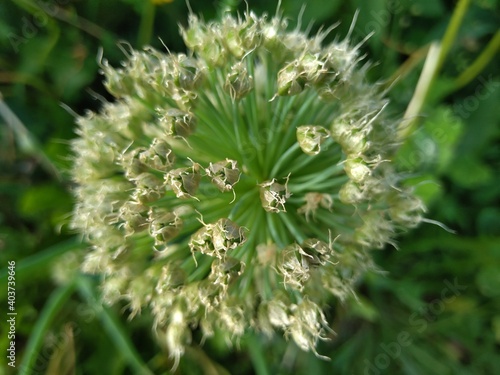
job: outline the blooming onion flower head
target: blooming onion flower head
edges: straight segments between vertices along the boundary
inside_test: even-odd
[[[241,19],[226,15],[220,22],[205,22],[192,15],[182,33],[189,54],[170,54],[147,48],[143,51],[131,51],[120,70],[102,62],[106,88],[117,100],[104,104],[100,113],[89,113],[78,119],[78,136],[72,143],[75,156],[73,172],[77,202],[72,224],[92,246],[84,261],[83,271],[102,274],[103,299],[109,303],[126,301],[132,316],[147,307],[152,311],[155,331],[177,362],[191,340],[191,328],[199,327],[207,338],[217,329],[223,331],[230,343],[238,339],[249,328],[271,335],[276,329],[294,340],[301,349],[315,351],[315,345],[329,327],[322,309],[333,296],[343,301],[352,292],[354,281],[373,265],[368,251],[392,243],[396,231],[418,225],[423,211],[422,203],[403,187],[389,160],[396,144],[396,124],[384,112],[387,102],[379,87],[365,80],[367,66],[357,67],[361,58],[357,47],[350,47],[348,40],[324,43],[326,31],[310,37],[297,30],[288,31],[286,21],[278,15],[272,18],[246,13]]]

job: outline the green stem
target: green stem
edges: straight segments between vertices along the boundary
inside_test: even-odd
[[[417,117],[420,113],[428,97],[430,89],[443,65],[446,58],[452,46],[471,0],[460,0],[457,5],[454,11],[451,19],[441,43],[434,42],[430,48],[421,74],[413,96],[409,104],[404,117],[408,122],[402,122],[398,132],[398,138],[401,140],[405,139],[413,130],[416,123]]]
[[[244,126],[240,120],[240,116],[238,110],[238,103],[234,102],[232,102],[232,121],[233,125],[234,133],[236,137],[236,145],[238,150],[242,150],[242,134],[240,134],[240,129]],[[245,129],[241,129],[242,130],[247,130]]]
[[[249,352],[250,358],[254,368],[256,375],[267,375],[271,374],[271,373],[267,366],[263,353],[261,349],[263,345],[258,341],[254,335],[250,334],[246,338],[247,347]]]
[[[144,0],[143,3],[143,7],[141,16],[141,20],[139,28],[138,39],[137,43],[139,48],[142,48],[150,43],[153,31],[156,7],[154,3],[150,0]]]
[[[316,95],[309,95],[309,97],[305,100],[296,114],[292,122],[288,126],[286,133],[282,138],[282,140],[279,145],[276,149],[272,159],[276,159],[276,155],[280,155],[283,154],[292,141],[296,141],[295,137],[297,125],[305,124],[309,121],[306,121],[305,116],[313,112],[310,106],[318,102]],[[296,96],[293,97],[296,98]],[[272,169],[275,170],[275,168]]]
[[[42,346],[48,330],[56,315],[61,309],[65,302],[69,299],[75,288],[75,282],[73,281],[65,285],[60,287],[53,292],[44,307],[31,333],[20,367],[19,375],[29,375],[34,373],[33,369],[35,361]]]
[[[325,180],[332,176],[338,177],[341,175],[345,175],[344,170],[344,166],[338,163],[332,164],[328,158],[324,158],[329,163],[324,163],[317,165],[320,167],[312,170],[312,168],[308,168],[307,172],[309,172],[308,174],[304,174],[293,178],[293,184],[306,183],[309,181],[316,180],[321,181],[322,179]],[[318,160],[319,163],[322,160]],[[311,158],[310,156],[307,157]]]
[[[202,258],[196,261],[200,263],[195,270],[191,272],[188,278],[187,283],[191,283],[200,279],[206,276],[213,262],[214,258],[207,256],[203,256],[205,257],[200,257]]]
[[[344,175],[336,176],[337,177],[325,180],[325,176],[319,175],[318,177],[306,183],[295,185],[290,184],[290,192],[295,193],[306,191],[321,192],[322,190],[326,190],[326,192],[331,192],[334,188],[342,185],[348,181],[348,177]]]
[[[303,242],[306,238],[305,234],[303,233],[302,229],[296,222],[292,220],[291,216],[286,214],[282,214],[278,216],[284,224],[285,224],[289,231],[295,238],[297,242],[299,244]]]
[[[267,228],[269,232],[269,236],[272,241],[278,245],[278,247],[283,248],[288,244],[286,240],[287,238],[286,234],[283,227],[282,222],[278,221],[276,217],[277,214],[273,213],[266,213],[267,223]]]
[[[298,143],[294,143],[287,151],[282,154],[278,160],[274,165],[272,170],[270,174],[270,176],[276,176],[277,173],[280,169],[283,164],[290,159],[290,157],[300,149],[300,145]]]
[[[470,4],[470,0],[459,0],[459,1],[454,11],[451,19],[441,43],[441,49],[440,53],[434,74],[437,75],[441,69],[448,54],[452,46],[462,22],[468,8]]]
[[[460,75],[455,81],[454,89],[457,90],[468,84],[470,82],[487,66],[496,55],[500,48],[500,31],[497,31],[495,35],[482,52],[470,66],[464,71]]]
[[[399,127],[397,136],[399,140],[404,140],[412,133],[420,113],[427,98],[435,76],[437,71],[437,64],[438,60],[441,55],[440,51],[441,47],[439,43],[433,43],[430,48],[421,74],[414,93],[405,113],[404,117],[405,121],[402,121]]]
[[[6,123],[13,132],[20,149],[29,155],[33,155],[40,163],[42,167],[59,181],[62,180],[61,174],[52,162],[47,156],[38,142],[28,130],[17,116],[10,109],[4,102],[0,92],[0,116],[3,117]]]

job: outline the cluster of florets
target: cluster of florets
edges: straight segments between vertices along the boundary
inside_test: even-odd
[[[165,53],[150,48],[130,52],[121,70],[102,63],[106,87],[117,100],[104,104],[101,113],[90,113],[78,119],[78,137],[73,143],[77,203],[72,224],[92,246],[83,265],[84,271],[102,274],[103,299],[110,304],[125,300],[133,316],[148,306],[154,315],[153,327],[176,361],[191,341],[192,328],[198,327],[206,338],[219,329],[233,343],[249,328],[271,335],[277,329],[293,339],[301,349],[315,351],[316,341],[329,334],[324,308],[333,295],[342,301],[353,293],[353,284],[366,270],[374,268],[368,251],[393,242],[396,231],[418,225],[424,207],[403,185],[389,162],[395,146],[396,124],[383,113],[387,102],[377,86],[368,84],[365,78],[367,66],[358,67],[359,51],[345,41],[324,43],[327,32],[310,37],[298,31],[289,31],[282,17],[267,18],[248,13],[242,19],[226,16],[219,22],[206,23],[191,14],[188,28],[180,30],[189,49],[188,55]]]

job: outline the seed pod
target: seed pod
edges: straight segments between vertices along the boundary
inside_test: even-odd
[[[215,226],[214,231],[214,242],[221,244],[222,247],[228,250],[230,249],[234,249],[246,241],[245,229],[228,219],[224,218],[218,220]]]
[[[230,256],[226,256],[222,259],[216,259],[212,264],[211,273],[209,279],[213,280],[214,284],[219,286],[225,291],[227,291],[228,287],[241,275],[243,274],[245,268],[245,264],[238,259]]]
[[[364,163],[362,159],[356,158],[358,159],[347,159],[344,165],[344,168],[349,178],[355,182],[360,183],[364,181],[369,175],[370,177],[371,172],[370,168]]]
[[[249,75],[244,63],[240,62],[231,67],[231,71],[227,75],[224,87],[225,89],[230,95],[233,100],[240,99],[247,95],[253,88],[253,77]]]
[[[180,55],[178,59],[175,63],[175,70],[174,83],[182,89],[187,90],[192,90],[197,88],[201,82],[203,77],[202,71],[199,66],[199,65],[195,59],[188,57],[184,55]]]
[[[169,108],[165,110],[163,109],[158,109],[158,113],[160,114],[159,120],[161,124],[165,125],[165,132],[167,136],[172,136],[187,137],[195,131],[196,125],[196,119],[192,113],[186,112],[176,108]]]
[[[332,250],[329,245],[319,240],[314,238],[310,238],[305,240],[301,245],[302,252],[301,253],[303,261],[305,261],[312,267],[316,268],[321,265],[325,265],[329,260],[332,254]]]
[[[229,16],[224,18],[221,30],[222,39],[229,52],[239,59],[240,59],[249,51],[253,50],[261,44],[261,36],[259,19],[253,13],[249,13],[243,21],[239,20],[236,20]]]
[[[142,164],[146,165],[151,168],[162,171],[166,171],[172,167],[175,161],[175,156],[173,152],[167,143],[157,138],[155,138],[150,146],[147,150],[143,151],[139,154],[139,159]]]
[[[128,180],[132,180],[137,179],[139,175],[143,173],[148,171],[148,167],[140,160],[140,153],[146,150],[143,148],[139,148],[129,152],[121,154],[118,159],[118,161],[122,166],[124,170],[124,173]]]
[[[281,96],[285,96],[294,95],[298,94],[303,91],[306,83],[307,82],[302,68],[297,61],[290,63],[279,71],[277,85],[278,85],[277,94]]]
[[[182,227],[182,220],[178,217],[176,213],[168,211],[167,209],[161,208],[151,208],[149,211],[149,215],[148,220],[150,224],[150,231],[152,236],[155,240],[155,244],[156,246],[164,244],[174,238],[178,234]]]
[[[291,244],[284,248],[278,257],[277,268],[284,278],[284,284],[292,287],[300,291],[303,289],[305,282],[310,278],[309,269],[309,265],[303,258],[303,251],[298,244]]]
[[[266,304],[268,316],[269,321],[272,325],[283,329],[289,325],[290,323],[288,308],[289,300],[287,304],[279,298],[281,296],[277,296],[271,300]]]
[[[330,136],[328,130],[321,126],[308,125],[298,126],[296,131],[297,139],[299,145],[304,153],[311,156],[316,155],[321,151],[321,144]]]
[[[178,198],[192,198],[198,189],[201,178],[201,175],[199,171],[200,165],[194,162],[191,167],[181,168],[175,169],[168,172],[165,177],[166,182],[171,188],[174,192]]]
[[[127,235],[130,235],[137,232],[140,232],[147,228],[147,217],[146,213],[148,207],[138,202],[131,201],[127,201],[119,208],[119,217],[123,222],[123,226]]]
[[[342,203],[349,204],[355,204],[360,202],[364,199],[364,194],[359,185],[352,181],[347,181],[341,188],[339,192],[339,198]]]
[[[206,224],[197,232],[193,235],[189,243],[189,246],[192,252],[198,251],[204,254],[221,259],[225,258],[226,252],[235,248],[243,244],[246,240],[245,230],[233,222],[228,219],[223,218],[212,224]]]
[[[276,179],[259,184],[260,188],[260,195],[261,201],[263,206],[266,211],[275,213],[282,212],[286,212],[285,205],[286,201],[291,195],[287,187],[289,176],[286,179],[286,180],[284,185],[277,182],[276,183]]]
[[[165,293],[167,291],[176,289],[185,283],[186,279],[186,275],[184,270],[171,264],[169,264],[162,267],[160,275],[158,279],[155,287],[155,291],[159,294]]]
[[[210,163],[209,167],[205,169],[208,176],[212,179],[212,183],[222,192],[226,192],[232,190],[234,185],[238,182],[241,174],[236,161],[228,159],[224,160],[226,161],[221,161],[214,164]]]

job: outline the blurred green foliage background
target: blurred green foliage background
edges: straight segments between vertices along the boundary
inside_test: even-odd
[[[372,34],[362,48],[368,59],[377,63],[370,71],[370,79],[390,86],[391,112],[402,115],[412,99],[431,43],[438,41],[448,52],[435,71],[418,113],[412,113],[413,132],[397,154],[396,165],[410,175],[410,180],[429,207],[427,218],[441,222],[454,233],[430,222],[399,238],[398,249],[390,248],[375,253],[376,262],[386,274],[369,274],[359,282],[359,295],[343,304],[333,301],[327,314],[336,335],[330,340],[319,344],[318,351],[332,360],[321,360],[279,337],[269,340],[251,333],[236,347],[230,348],[216,336],[202,345],[197,342],[186,354],[175,373],[182,374],[497,374],[500,367],[500,76],[499,46],[500,4],[498,0],[451,1],[399,0],[306,1],[282,0],[281,9],[293,28],[303,8],[301,27],[317,31],[320,26],[342,21],[329,38],[346,36],[356,9],[360,12],[352,33],[353,44]],[[0,353],[0,374],[169,374],[172,364],[166,352],[152,337],[148,313],[129,322],[122,307],[103,308],[98,301],[97,280],[72,271],[86,248],[67,227],[72,208],[71,185],[67,173],[71,160],[68,142],[74,135],[74,114],[99,109],[101,97],[107,98],[99,73],[100,51],[116,67],[124,57],[119,41],[127,41],[134,49],[149,44],[157,48],[184,51],[177,25],[187,23],[188,7],[184,1],[112,0],[3,0],[0,4],[0,254]],[[16,369],[8,366],[7,286],[9,261],[16,261]],[[220,15],[227,8],[244,11],[247,5],[238,0],[190,1],[191,10],[209,20]],[[248,0],[248,8],[258,13],[275,13],[277,1]]]

